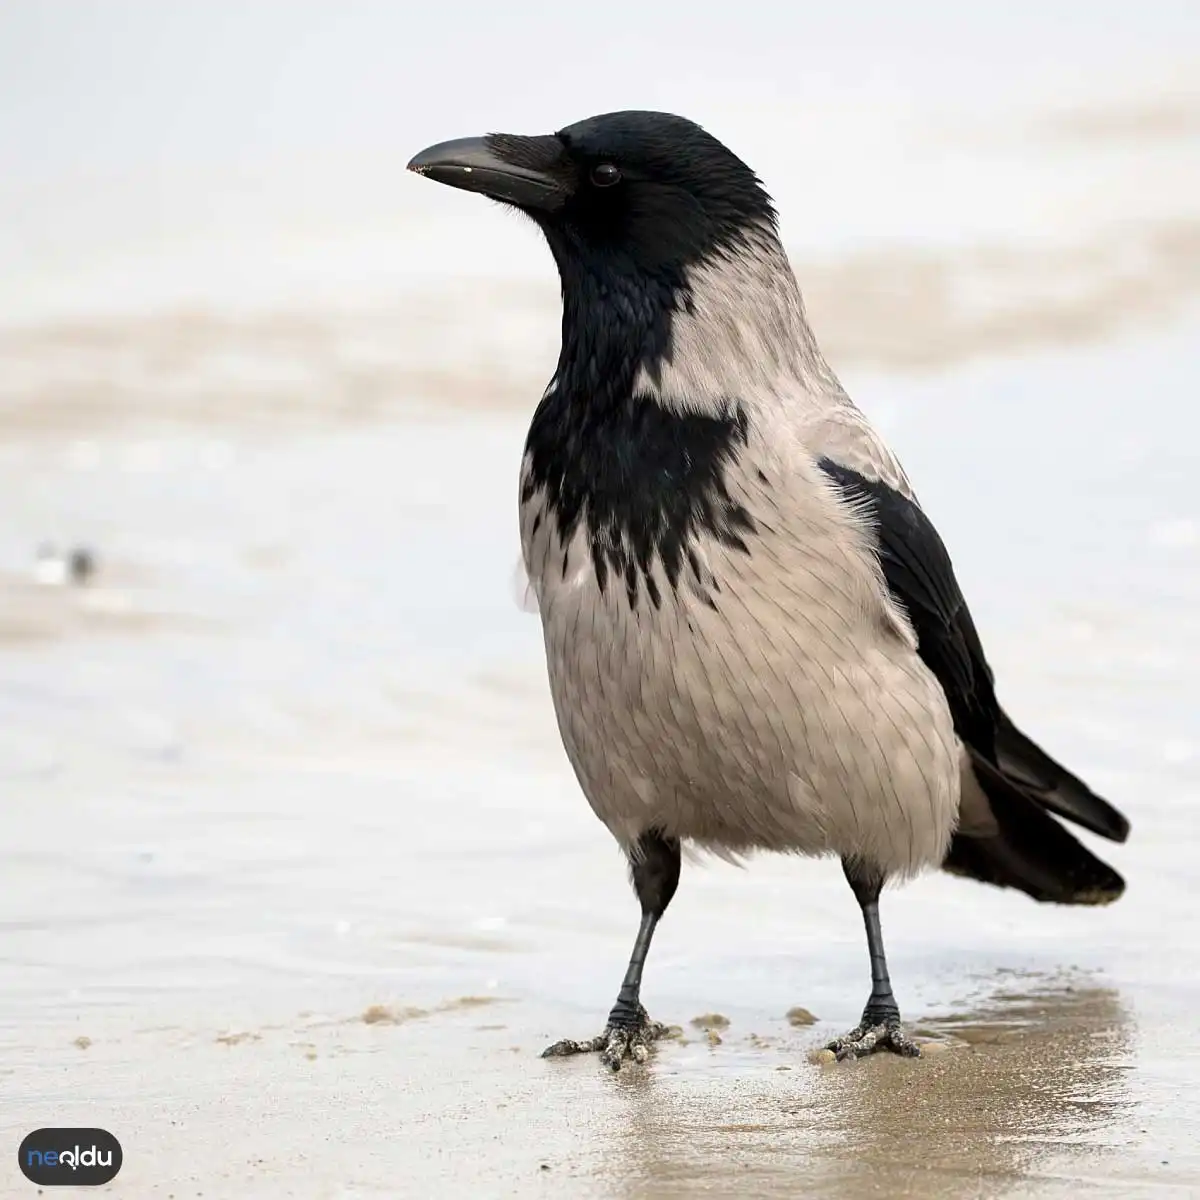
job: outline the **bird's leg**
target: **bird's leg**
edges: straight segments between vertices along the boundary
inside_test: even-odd
[[[902,1031],[899,1010],[893,993],[888,971],[879,917],[878,900],[883,884],[883,873],[854,859],[843,859],[843,869],[862,910],[866,932],[872,974],[872,991],[858,1026],[847,1034],[828,1044],[827,1048],[835,1052],[839,1060],[861,1057],[878,1050],[888,1050],[906,1057],[919,1057],[919,1047]]]
[[[679,841],[652,830],[642,835],[629,857],[632,881],[642,907],[642,918],[625,977],[603,1033],[586,1041],[562,1040],[545,1049],[543,1058],[598,1052],[603,1063],[616,1072],[626,1058],[641,1063],[647,1060],[650,1044],[665,1035],[667,1027],[650,1019],[640,1000],[640,989],[643,970],[654,930],[676,891],[680,875],[681,853]]]

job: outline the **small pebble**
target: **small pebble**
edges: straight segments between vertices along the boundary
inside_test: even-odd
[[[837,1060],[835,1052],[827,1048],[823,1048],[809,1052],[808,1060],[815,1065],[819,1065],[824,1066],[836,1063]]]
[[[815,1024],[818,1019],[810,1011],[803,1007],[798,1006],[790,1009],[786,1014],[786,1018],[791,1025],[795,1027],[809,1026]]]
[[[694,1027],[707,1030],[725,1029],[729,1027],[731,1021],[722,1014],[714,1013],[707,1013],[693,1018],[690,1023]]]

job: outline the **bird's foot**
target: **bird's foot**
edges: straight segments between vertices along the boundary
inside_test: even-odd
[[[565,1039],[555,1043],[542,1052],[542,1058],[567,1056],[599,1052],[601,1062],[615,1072],[626,1060],[641,1064],[647,1061],[652,1043],[667,1035],[669,1027],[650,1019],[644,1007],[638,1004],[635,1010],[624,1008],[619,1004],[610,1015],[606,1029],[599,1036],[583,1041]]]
[[[844,1035],[827,1044],[826,1049],[834,1052],[837,1060],[856,1059],[876,1052],[885,1050],[904,1057],[920,1057],[920,1048],[902,1029],[899,1013],[894,1007],[874,1009],[869,1005],[859,1025]]]

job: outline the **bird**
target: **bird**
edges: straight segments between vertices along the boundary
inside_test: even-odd
[[[640,994],[652,936],[679,886],[683,848],[742,860],[761,851],[838,858],[864,923],[872,986],[859,1022],[827,1046],[840,1061],[883,1051],[916,1058],[921,1049],[905,1029],[890,978],[878,908],[883,886],[934,868],[1061,905],[1105,905],[1122,896],[1126,882],[1069,832],[1063,821],[1119,843],[1128,837],[1128,819],[1020,731],[997,700],[994,677],[944,544],[896,456],[842,386],[820,350],[780,236],[776,206],[755,172],[700,124],[670,113],[621,110],[587,118],[545,135],[490,134],[431,144],[407,164],[419,176],[496,201],[531,218],[545,237],[561,279],[562,339],[557,365],[532,418],[519,471],[518,508],[522,555],[542,624],[547,670],[560,737],[583,794],[623,851],[642,914],[628,967],[602,1033],[548,1046],[545,1057],[596,1053],[607,1068],[645,1062],[668,1026],[650,1018]]]

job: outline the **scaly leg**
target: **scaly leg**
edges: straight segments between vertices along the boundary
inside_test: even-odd
[[[555,1057],[600,1051],[601,1062],[616,1071],[627,1058],[641,1064],[648,1058],[650,1045],[666,1034],[667,1027],[650,1019],[639,998],[642,974],[655,928],[675,893],[680,876],[681,854],[679,841],[651,831],[642,835],[630,858],[631,878],[642,908],[642,918],[625,977],[603,1033],[586,1041],[562,1040],[545,1049],[542,1057]]]
[[[902,1030],[899,1010],[891,987],[879,918],[878,901],[883,882],[883,874],[876,869],[855,860],[844,859],[843,869],[863,913],[871,965],[872,991],[858,1026],[827,1045],[840,1060],[861,1057],[884,1048],[905,1057],[917,1057],[920,1053],[919,1047]]]

